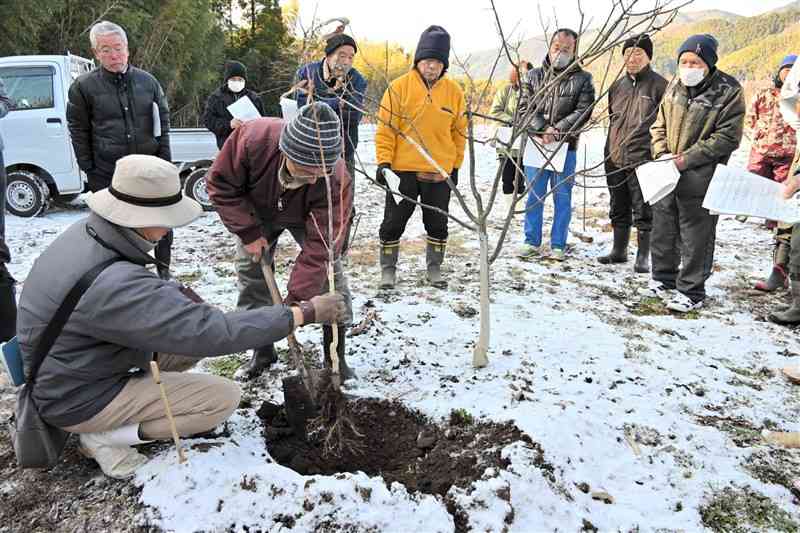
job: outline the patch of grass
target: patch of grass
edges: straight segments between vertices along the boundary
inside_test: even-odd
[[[743,468],[749,472],[755,479],[768,484],[776,484],[791,490],[793,481],[800,468],[800,450],[771,447],[759,449],[749,456],[742,464]]]
[[[207,365],[210,372],[216,375],[230,379],[232,379],[236,371],[243,363],[241,358],[237,355],[222,356],[224,357],[209,358],[207,361]]]
[[[756,426],[748,420],[738,417],[726,417],[710,415],[711,416],[697,416],[696,419],[699,424],[712,427],[727,434],[738,447],[750,447],[756,444],[763,442],[760,432],[762,428]]]
[[[748,486],[744,487],[730,486],[713,493],[706,503],[700,507],[699,511],[703,525],[716,532],[725,533],[744,533],[752,531],[762,531],[769,530],[789,533],[798,531],[800,524],[794,521],[789,513],[779,507],[770,499],[762,494],[755,491]]]
[[[638,316],[659,315],[668,315],[670,314],[660,298],[654,297],[644,297],[637,305],[631,309],[631,313]]]
[[[475,421],[473,415],[463,408],[453,409],[450,414],[449,421],[450,426],[469,426],[473,425]]]
[[[198,281],[202,278],[202,273],[199,269],[191,272],[178,274],[174,277],[183,284],[191,284]]]

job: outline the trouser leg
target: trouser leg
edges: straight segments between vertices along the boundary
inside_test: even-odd
[[[703,197],[677,197],[677,203],[679,214],[680,234],[683,242],[682,263],[676,286],[679,291],[688,296],[695,302],[705,299],[705,281],[711,276],[712,272],[718,216],[711,215],[708,210],[702,207]]]
[[[652,278],[673,290],[676,286],[681,258],[681,237],[675,193],[673,191],[653,206],[653,229],[651,237]]]

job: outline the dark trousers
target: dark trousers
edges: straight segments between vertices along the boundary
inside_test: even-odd
[[[705,281],[711,276],[713,263],[718,216],[711,215],[708,210],[702,207],[703,197],[684,197],[672,192],[653,206],[653,223],[651,247],[652,269],[653,279],[660,282],[667,287],[676,289],[696,302],[705,298]]]
[[[606,160],[605,165],[606,177],[610,195],[610,219],[613,227],[627,227],[634,226],[640,231],[651,231],[653,224],[653,214],[651,206],[644,201],[640,186],[634,169],[621,170],[610,161]]]
[[[448,212],[451,191],[447,182],[430,182],[418,180],[415,172],[396,172],[401,179],[399,192],[408,197],[427,205],[433,206]],[[382,243],[393,243],[399,241],[405,231],[406,226],[416,207],[415,203],[395,196],[387,192],[385,202],[384,217],[379,230],[379,237]],[[430,209],[422,208],[423,223],[428,236],[439,241],[446,241],[448,236],[448,221],[447,216]]]
[[[800,275],[800,224],[793,224],[791,231],[790,251],[789,266],[789,272],[796,276]]]
[[[524,192],[526,187],[525,174],[522,157],[518,157],[516,161],[516,166],[509,158],[501,157],[498,164],[502,166],[502,187],[503,193],[509,195],[514,193],[514,185],[516,179],[517,194],[520,195]]]
[[[351,197],[353,200],[353,204],[348,222],[347,230],[344,235],[344,241],[342,245],[342,256],[346,256],[350,245],[350,241],[352,237],[351,233],[353,229],[353,225],[356,211],[355,206],[355,161],[354,154],[351,154],[345,157],[346,168],[351,178]]]
[[[6,341],[16,335],[16,320],[17,314],[14,285],[15,281],[8,272],[5,266],[5,261],[11,257],[5,241],[5,208],[6,176],[3,157],[0,150],[0,342]]]

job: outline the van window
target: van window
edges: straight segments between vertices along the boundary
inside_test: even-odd
[[[46,109],[54,107],[54,99],[53,80],[56,69],[46,66],[37,66],[33,67],[6,67],[0,68],[0,77],[3,81],[9,97],[13,105],[12,110]]]

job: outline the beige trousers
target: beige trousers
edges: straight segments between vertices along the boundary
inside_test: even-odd
[[[185,437],[209,431],[227,419],[239,405],[241,390],[235,382],[218,376],[184,372],[195,365],[198,359],[175,355],[159,354],[158,360],[161,376],[175,421],[178,433]],[[148,371],[144,376],[130,379],[121,391],[104,409],[87,421],[62,429],[74,433],[92,433],[105,431],[133,424],[140,424],[139,433],[143,440],[165,440],[171,438],[171,430],[159,388]]]

